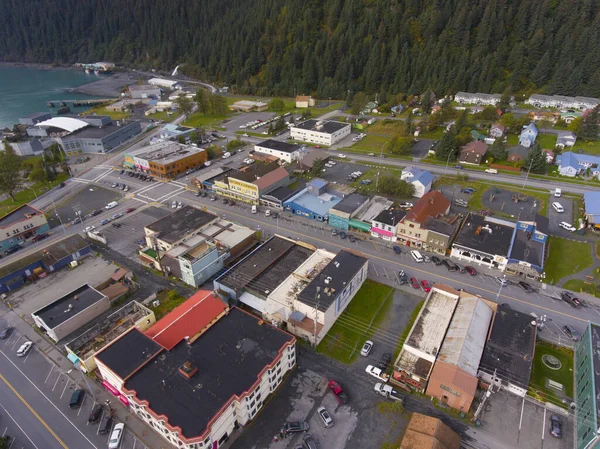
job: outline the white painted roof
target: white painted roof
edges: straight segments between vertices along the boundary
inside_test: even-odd
[[[74,118],[68,117],[54,117],[52,118],[38,123],[34,126],[43,127],[52,127],[62,129],[69,132],[73,132],[88,126],[88,123],[82,120]]]

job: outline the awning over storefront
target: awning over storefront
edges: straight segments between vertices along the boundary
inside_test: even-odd
[[[368,232],[371,230],[371,224],[369,223],[364,222],[351,219],[350,219],[348,223],[349,227],[352,228],[356,229],[361,231]]]

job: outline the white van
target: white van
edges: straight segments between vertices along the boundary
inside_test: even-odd
[[[231,155],[231,153],[229,152],[225,152],[222,156],[223,159],[229,158]]]
[[[560,188],[556,188],[554,194],[554,196],[558,198],[559,196],[560,198],[562,194],[562,190]]]
[[[105,209],[111,209],[117,206],[119,204],[115,201],[108,203],[105,207]]]
[[[411,255],[416,262],[419,263],[423,262],[423,257],[420,253],[419,251],[413,250],[412,252],[411,250]]]
[[[256,205],[252,205],[252,209],[251,210],[252,214],[256,214],[257,212],[257,207]]]
[[[495,174],[499,173],[498,172],[498,170],[493,168],[489,168],[485,170],[486,173]]]

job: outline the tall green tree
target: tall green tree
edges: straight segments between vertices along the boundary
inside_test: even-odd
[[[409,137],[394,136],[386,145],[386,150],[388,153],[400,155],[407,155],[411,153],[413,144],[413,138]]]
[[[193,107],[193,103],[191,99],[184,95],[179,95],[175,101],[175,103],[180,111],[181,111],[186,118],[191,114]]]
[[[23,184],[23,180],[21,172],[22,164],[22,159],[17,155],[12,147],[5,142],[4,151],[0,152],[0,193],[10,196],[13,201],[15,200],[14,194],[20,190]]]
[[[395,197],[403,198],[412,196],[414,192],[414,186],[406,181],[401,180],[397,177],[391,176],[383,176],[379,178],[378,185],[378,193]]]
[[[210,99],[210,107],[211,111],[214,115],[221,116],[226,116],[229,111],[226,98],[220,95],[211,94]]]
[[[277,112],[281,111],[285,108],[285,104],[284,101],[280,98],[275,98],[269,102],[269,110]]]
[[[494,160],[499,161],[503,161],[507,159],[508,155],[508,151],[505,144],[504,139],[501,137],[496,139],[489,149],[488,153]]]
[[[351,113],[355,115],[359,114],[364,108],[368,102],[368,98],[364,92],[359,92],[354,95],[354,96],[352,100]]]
[[[547,170],[548,165],[546,155],[542,151],[541,145],[539,143],[534,145],[525,159],[522,168],[524,170],[530,170],[531,173],[540,174],[545,174]]]
[[[599,119],[600,121],[600,105],[597,105],[582,118],[580,127],[579,132],[579,137],[586,139],[598,139],[600,130]]]
[[[435,154],[437,160],[444,161],[448,160],[452,161],[456,160],[457,154],[459,147],[456,137],[453,132],[446,132],[438,143],[435,149]]]
[[[205,88],[199,88],[196,93],[194,99],[198,107],[198,111],[206,115],[210,112],[211,108],[209,93]]]

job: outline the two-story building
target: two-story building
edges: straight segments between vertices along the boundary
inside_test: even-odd
[[[290,127],[290,134],[293,140],[328,146],[331,146],[351,133],[351,125],[348,123],[311,119]]]
[[[596,98],[578,96],[574,97],[558,95],[552,95],[532,94],[524,103],[537,107],[568,108],[584,110],[593,108],[600,103],[600,101]]]
[[[460,104],[492,105],[494,106],[500,102],[501,98],[501,94],[474,93],[463,92],[459,92],[455,95],[454,100]]]
[[[402,180],[412,184],[414,188],[413,196],[419,198],[420,198],[426,193],[430,191],[434,180],[434,176],[429,172],[412,166],[408,166],[402,170],[401,179]]]
[[[538,134],[538,130],[534,123],[530,123],[529,125],[524,125],[521,133],[519,137],[519,145],[528,148],[532,147],[534,144]]]
[[[14,246],[23,244],[26,240],[47,232],[50,228],[43,212],[27,204],[25,204],[12,211],[0,218],[0,252],[3,253]]]
[[[565,176],[572,177],[585,175],[589,173],[589,176],[600,179],[600,156],[585,154],[581,154],[569,151],[556,156],[556,164],[558,167],[560,175]]]
[[[380,212],[371,222],[371,237],[380,238],[387,241],[396,242],[397,238],[398,227],[407,213],[406,209],[393,206]]]
[[[207,160],[207,154],[206,150],[192,145],[185,145],[178,142],[170,141],[163,141],[151,145],[142,153],[125,155],[126,163],[130,164],[131,159],[133,159],[133,165],[138,169],[149,173],[157,177],[164,179],[169,179],[187,171],[202,166]]]
[[[229,307],[210,292],[201,290],[145,332],[132,328],[94,356],[104,386],[172,446],[183,449],[216,449],[225,445],[231,436],[252,421],[296,364],[295,337],[235,307]]]
[[[255,152],[257,152],[274,156],[287,163],[291,163],[299,158],[302,152],[302,146],[272,139],[268,139],[254,145]]]
[[[420,248],[427,244],[428,238],[428,230],[423,226],[430,217],[434,218],[445,215],[450,211],[450,202],[439,190],[434,190],[429,192],[423,196],[405,216],[397,227],[397,241],[405,245]]]

